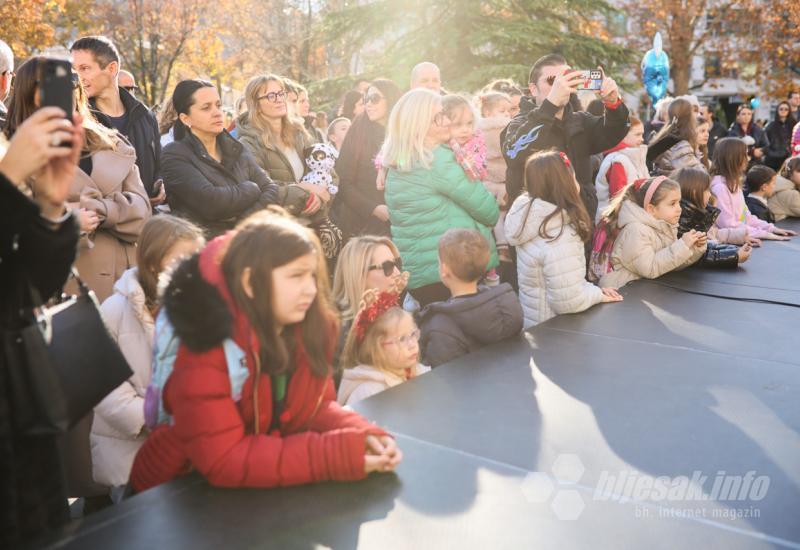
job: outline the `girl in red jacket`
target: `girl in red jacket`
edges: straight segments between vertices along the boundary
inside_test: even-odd
[[[137,454],[130,477],[134,490],[141,491],[170,480],[194,468],[213,485],[228,487],[274,487],[330,480],[357,480],[374,471],[392,472],[403,456],[388,433],[357,415],[338,406],[331,378],[330,360],[336,341],[336,315],[329,302],[324,255],[314,234],[288,218],[273,212],[262,212],[249,217],[234,230],[208,244],[203,251],[179,266],[164,296],[165,311],[181,343],[172,372],[163,390],[164,408],[173,421],[154,430]]]

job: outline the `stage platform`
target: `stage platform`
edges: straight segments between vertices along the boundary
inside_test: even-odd
[[[406,457],[394,475],[376,475],[355,484],[334,483],[275,490],[227,490],[210,488],[197,474],[159,487],[73,525],[37,546],[48,548],[104,549],[375,548],[379,549],[612,548],[800,548],[800,260],[800,237],[790,242],[766,242],[736,273],[693,269],[654,281],[636,281],[623,289],[624,303],[600,305],[582,314],[560,316],[519,337],[485,349],[356,405],[356,409],[394,433]],[[800,220],[780,225],[800,231]]]

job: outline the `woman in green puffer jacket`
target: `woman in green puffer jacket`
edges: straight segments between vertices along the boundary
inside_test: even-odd
[[[438,240],[450,228],[478,229],[487,239],[491,247],[491,257],[487,270],[497,266],[498,261],[492,230],[499,216],[496,200],[479,181],[470,181],[447,145],[450,138],[450,122],[442,112],[442,101],[440,96],[426,89],[416,89],[408,92],[401,98],[391,112],[385,140],[380,157],[388,170],[385,186],[385,199],[390,215],[392,237],[400,252],[406,270],[410,272],[409,291],[422,307],[429,303],[449,299],[450,293],[439,280],[438,257]]]

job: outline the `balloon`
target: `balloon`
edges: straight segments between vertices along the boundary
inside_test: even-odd
[[[669,80],[670,64],[667,54],[663,50],[660,32],[655,35],[653,43],[653,48],[644,55],[641,66],[642,72],[642,79],[647,92],[651,99],[653,105],[666,95]]]
[[[756,109],[759,107],[760,103],[760,98],[756,97],[755,97],[750,100],[750,104],[751,108],[755,110]]]

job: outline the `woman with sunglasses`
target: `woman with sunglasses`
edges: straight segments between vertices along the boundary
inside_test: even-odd
[[[486,270],[497,267],[498,261],[492,230],[499,217],[497,202],[481,183],[469,180],[450,148],[446,146],[451,137],[450,120],[442,113],[442,96],[426,89],[414,89],[402,96],[390,114],[385,141],[381,151],[382,164],[388,168],[385,189],[386,204],[390,213],[391,233],[406,267],[411,274],[408,286],[409,291],[422,307],[432,302],[447,300],[451,295],[439,279],[438,246],[439,238],[450,228],[477,229],[491,244],[491,258]]]
[[[270,74],[254,76],[248,83],[245,90],[247,109],[237,120],[238,139],[252,154],[256,162],[281,188],[281,203],[294,214],[312,215],[331,200],[331,195],[323,187],[300,182],[304,174],[304,151],[314,141],[287,106],[287,86],[283,78]]]
[[[376,187],[377,172],[374,160],[384,142],[387,122],[391,111],[401,94],[400,90],[394,82],[386,79],[376,79],[371,83],[362,100],[366,111],[356,117],[343,142],[336,165],[336,171],[340,179],[339,191],[334,204],[334,216],[338,224],[346,236],[354,236],[367,234],[390,236],[388,208],[385,207],[384,193]]]
[[[765,164],[777,171],[780,169],[784,162],[791,154],[791,143],[792,129],[797,122],[791,114],[791,107],[788,101],[781,101],[777,106],[774,119],[768,123],[765,129],[769,143],[766,153]]]

